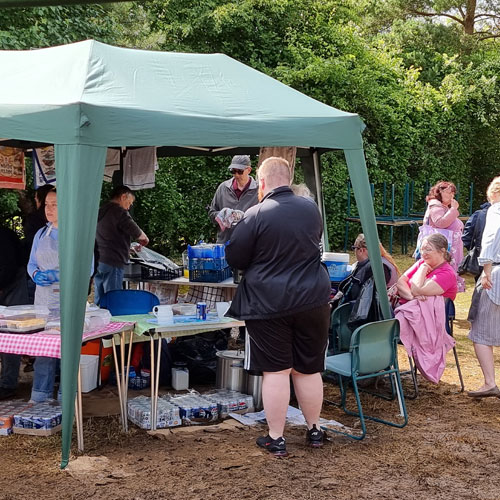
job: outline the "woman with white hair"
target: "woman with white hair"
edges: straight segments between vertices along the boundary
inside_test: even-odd
[[[486,217],[486,223],[482,239],[481,252],[478,258],[479,264],[483,266],[483,272],[480,278],[480,283],[475,290],[468,319],[471,323],[469,338],[473,341],[475,350],[484,378],[484,383],[477,391],[469,391],[468,395],[475,398],[479,398],[495,396],[500,398],[500,389],[496,386],[493,346],[500,346],[500,241],[500,176],[493,179],[487,190],[487,197],[491,204]]]

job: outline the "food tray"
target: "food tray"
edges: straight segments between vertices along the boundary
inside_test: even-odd
[[[45,330],[45,327],[34,328],[30,327],[24,328],[14,328],[0,327],[0,333],[19,334],[32,334],[42,332]]]
[[[189,281],[194,282],[203,282],[218,283],[224,281],[232,276],[232,272],[230,267],[220,270],[189,270]]]
[[[171,280],[183,276],[183,268],[182,266],[177,269],[173,270],[169,270],[159,269],[142,265],[141,270],[141,278],[145,280]]]
[[[34,314],[27,314],[8,316],[0,319],[0,331],[7,333],[34,333],[45,330],[47,319],[43,317],[38,317]]]

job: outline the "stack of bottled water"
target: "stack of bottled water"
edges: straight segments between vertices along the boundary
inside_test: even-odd
[[[151,429],[151,398],[146,396],[139,396],[128,401],[128,419],[141,428],[147,430]],[[159,397],[157,407],[157,429],[177,426],[181,425],[181,421],[179,407],[162,398]]]

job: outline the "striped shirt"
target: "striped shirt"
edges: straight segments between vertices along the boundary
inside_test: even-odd
[[[500,201],[492,205],[488,210],[486,218],[486,223],[482,238],[481,252],[478,258],[478,262],[482,266],[489,263],[500,263]],[[493,267],[491,276],[492,288],[487,291],[488,296],[495,304],[500,305],[500,266],[498,265]]]

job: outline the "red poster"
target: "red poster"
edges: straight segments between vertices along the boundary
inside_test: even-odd
[[[0,146],[0,188],[15,189],[25,190],[25,162],[24,153],[22,149]]]

